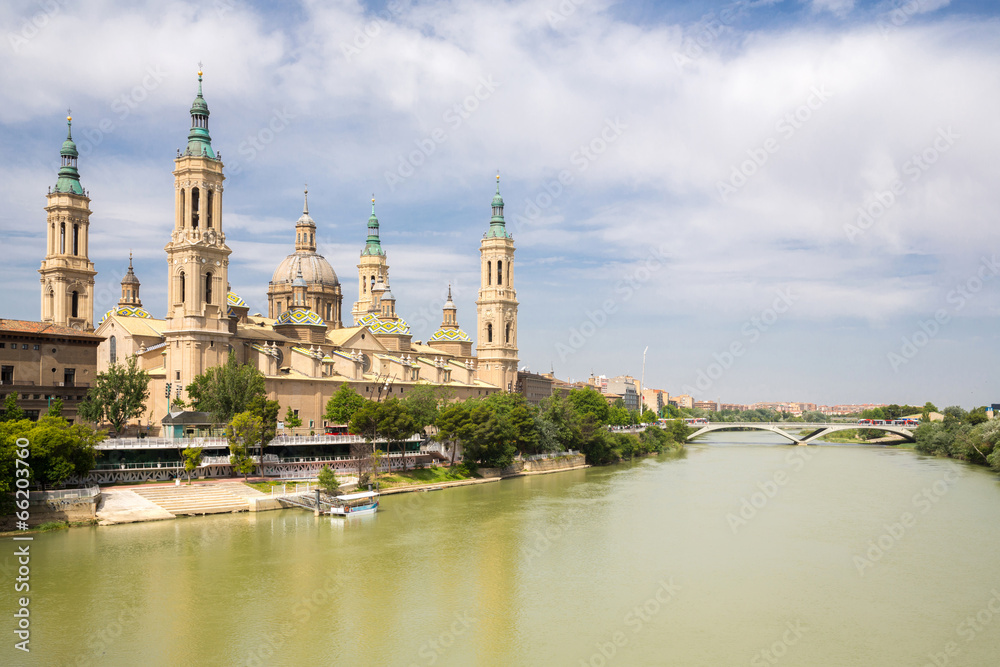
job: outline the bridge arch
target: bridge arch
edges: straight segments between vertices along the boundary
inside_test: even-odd
[[[847,423],[815,423],[793,422],[711,422],[702,426],[688,436],[688,441],[708,433],[735,429],[767,431],[781,435],[797,445],[806,445],[827,434],[848,430],[876,430],[901,436],[907,441],[914,443],[915,439],[911,428],[894,425],[863,425]],[[803,430],[808,433],[800,434]]]

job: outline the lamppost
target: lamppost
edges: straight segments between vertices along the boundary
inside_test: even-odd
[[[639,415],[641,420],[643,400],[644,372],[645,367],[646,355],[648,351],[648,344],[643,352],[643,358],[641,376],[640,380],[639,395]]]

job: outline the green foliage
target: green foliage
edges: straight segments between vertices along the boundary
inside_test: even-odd
[[[194,378],[186,388],[194,410],[211,413],[216,423],[228,423],[238,414],[253,409],[255,400],[265,396],[265,382],[263,374],[256,368],[248,364],[241,364],[237,361],[235,352],[231,350],[226,363],[209,369]]]
[[[356,412],[365,404],[366,400],[362,397],[348,384],[344,382],[327,402],[324,415],[325,419],[336,424],[347,424],[351,422]],[[353,432],[360,433],[358,430]]]
[[[827,423],[831,420],[828,416],[818,411],[805,411],[802,416],[803,421],[810,423]]]
[[[291,429],[301,427],[302,421],[294,412],[290,406],[289,406],[286,411],[284,419],[285,426]]]
[[[234,416],[226,429],[226,435],[229,442],[230,454],[230,463],[234,466],[234,471],[243,474],[246,481],[248,473],[253,472],[255,464],[250,452],[252,447],[260,442],[263,427],[261,418],[252,412],[244,411]]]
[[[574,389],[569,392],[568,398],[573,407],[581,417],[587,414],[591,414],[598,423],[603,425],[608,423],[609,411],[609,407],[603,395],[594,389],[589,387],[582,389]]]
[[[639,423],[651,424],[657,422],[657,417],[656,413],[651,410],[647,408],[641,415],[639,419]]]
[[[191,475],[201,464],[203,448],[199,447],[190,447],[183,450],[182,455],[185,470],[187,474],[189,483],[191,480]]]
[[[335,495],[339,494],[339,483],[333,470],[324,465],[318,475],[318,484],[328,495]]]
[[[85,476],[93,469],[96,459],[95,445],[105,438],[104,434],[87,425],[71,424],[61,417],[43,416],[36,422],[25,419],[0,423],[0,491],[11,492],[16,475],[14,463],[16,442],[20,437],[29,440],[29,479],[43,488],[63,482],[73,476]]]
[[[950,423],[945,422],[924,422],[915,431],[916,451],[929,455],[944,456],[981,465],[989,465],[995,469],[1000,469],[1000,421],[995,420],[975,423]]]
[[[608,415],[606,421],[607,424],[617,426],[624,426],[632,423],[632,413],[626,409],[622,401],[619,400],[608,409]]]
[[[19,407],[17,404],[16,394],[12,393],[6,396],[4,404],[4,409],[2,413],[0,413],[0,422],[15,421],[19,421],[25,418],[25,414]]]
[[[93,423],[109,422],[116,433],[121,433],[124,427],[130,419],[141,416],[145,410],[145,404],[149,397],[149,374],[138,366],[135,355],[128,357],[125,364],[113,363],[105,372],[98,374],[94,386],[89,389],[85,399],[77,409],[80,417]]]
[[[931,402],[927,401],[922,409],[922,421],[930,421],[930,412],[938,412],[938,408]]]
[[[443,402],[442,395],[442,388],[429,385],[415,385],[401,402],[414,420],[418,431],[425,427],[434,424],[440,411],[440,407]]]
[[[55,398],[57,399],[52,400],[46,412],[46,416],[57,417],[62,417],[62,413],[64,405],[63,400],[59,398]]]

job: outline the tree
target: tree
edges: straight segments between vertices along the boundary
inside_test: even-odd
[[[86,476],[94,467],[97,453],[95,447],[105,436],[88,425],[72,424],[60,417],[42,416],[36,423],[26,419],[16,421],[7,421],[0,424],[0,449],[7,450],[13,448],[18,438],[26,438],[30,444],[30,480],[38,484],[43,488],[64,482],[72,476]],[[6,484],[8,489],[12,488],[15,474],[12,464],[9,470],[3,469],[4,480],[0,483],[0,489]]]
[[[336,424],[349,424],[357,411],[365,404],[366,400],[361,396],[347,383],[343,383],[327,402],[324,419]]]
[[[334,496],[339,493],[339,482],[333,470],[324,465],[318,475],[318,485],[328,494]]]
[[[149,374],[138,366],[136,356],[131,355],[124,364],[113,363],[105,372],[98,374],[94,386],[90,388],[84,401],[79,405],[78,412],[81,418],[94,423],[109,422],[116,433],[121,433],[125,425],[130,419],[141,416],[145,410],[145,403],[149,397]]]
[[[391,451],[391,444],[399,443],[401,454],[405,455],[405,441],[415,434],[421,427],[409,412],[404,402],[397,398],[393,397],[377,405],[376,413],[378,422],[377,427],[378,434],[387,440],[387,453]],[[404,465],[405,469],[405,456],[403,456]]]
[[[235,352],[231,350],[225,364],[207,369],[204,373],[196,376],[188,386],[187,391],[193,407],[199,411],[211,413],[214,420],[218,423],[229,423],[237,414],[251,410],[255,398],[265,396],[265,383],[263,374],[256,368],[248,364],[241,364],[237,361]]]
[[[651,410],[647,408],[641,415],[639,419],[640,423],[652,424],[656,422],[657,418],[656,413]]]
[[[416,426],[415,432],[422,430],[427,426],[434,424],[440,411],[442,400],[440,388],[429,385],[415,385],[401,402],[414,421]]]
[[[258,442],[250,446],[259,448],[259,465],[260,475],[264,476],[263,459],[266,447],[277,435],[277,419],[280,408],[279,402],[272,400],[267,400],[264,395],[260,394],[251,399],[249,411],[261,419],[261,430]]]
[[[25,418],[25,414],[19,407],[17,404],[16,393],[7,394],[4,404],[4,409],[2,413],[0,413],[0,422],[13,421],[19,421]]]
[[[489,405],[484,402],[470,410],[470,419],[460,436],[464,444],[464,457],[486,467],[504,468],[511,464],[516,453],[517,431],[508,419],[496,410],[491,410]]]
[[[203,448],[199,447],[189,447],[183,450],[182,455],[184,463],[184,467],[188,477],[188,483],[191,484],[191,474],[201,465]]]
[[[374,443],[377,438],[378,414],[378,403],[362,399],[363,403],[359,409],[355,411],[350,421],[350,428],[352,432],[361,435],[365,440],[361,443],[351,443],[351,457],[357,461],[358,487],[361,488],[369,483],[371,473],[369,467],[371,463],[370,455],[374,450]]]
[[[285,426],[291,429],[301,427],[302,421],[294,412],[290,406],[286,409],[286,414],[284,420]]]
[[[54,398],[56,399],[52,400],[46,412],[46,416],[57,417],[61,417],[64,405],[63,400],[59,398]]]
[[[243,473],[245,481],[249,473],[254,471],[254,461],[249,451],[253,445],[260,442],[262,425],[260,417],[247,410],[234,416],[226,430],[226,435],[229,442],[230,452],[230,462],[233,466],[235,472]]]
[[[604,396],[591,387],[580,389],[574,389],[569,392],[569,400],[578,414],[582,417],[587,414],[592,414],[599,424],[603,425],[608,423],[609,407]]]
[[[938,412],[938,408],[931,402],[929,401],[925,403],[925,404],[922,410],[922,421],[930,421],[930,414],[933,412]]]
[[[441,442],[452,442],[451,465],[455,464],[456,453],[461,442],[461,434],[465,432],[470,420],[470,400],[449,405],[440,412],[435,422],[438,432],[436,439]]]

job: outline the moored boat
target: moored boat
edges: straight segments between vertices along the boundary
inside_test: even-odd
[[[379,494],[377,491],[366,491],[350,494],[342,495],[336,497],[330,510],[330,515],[335,516],[349,516],[373,514],[377,511]]]

